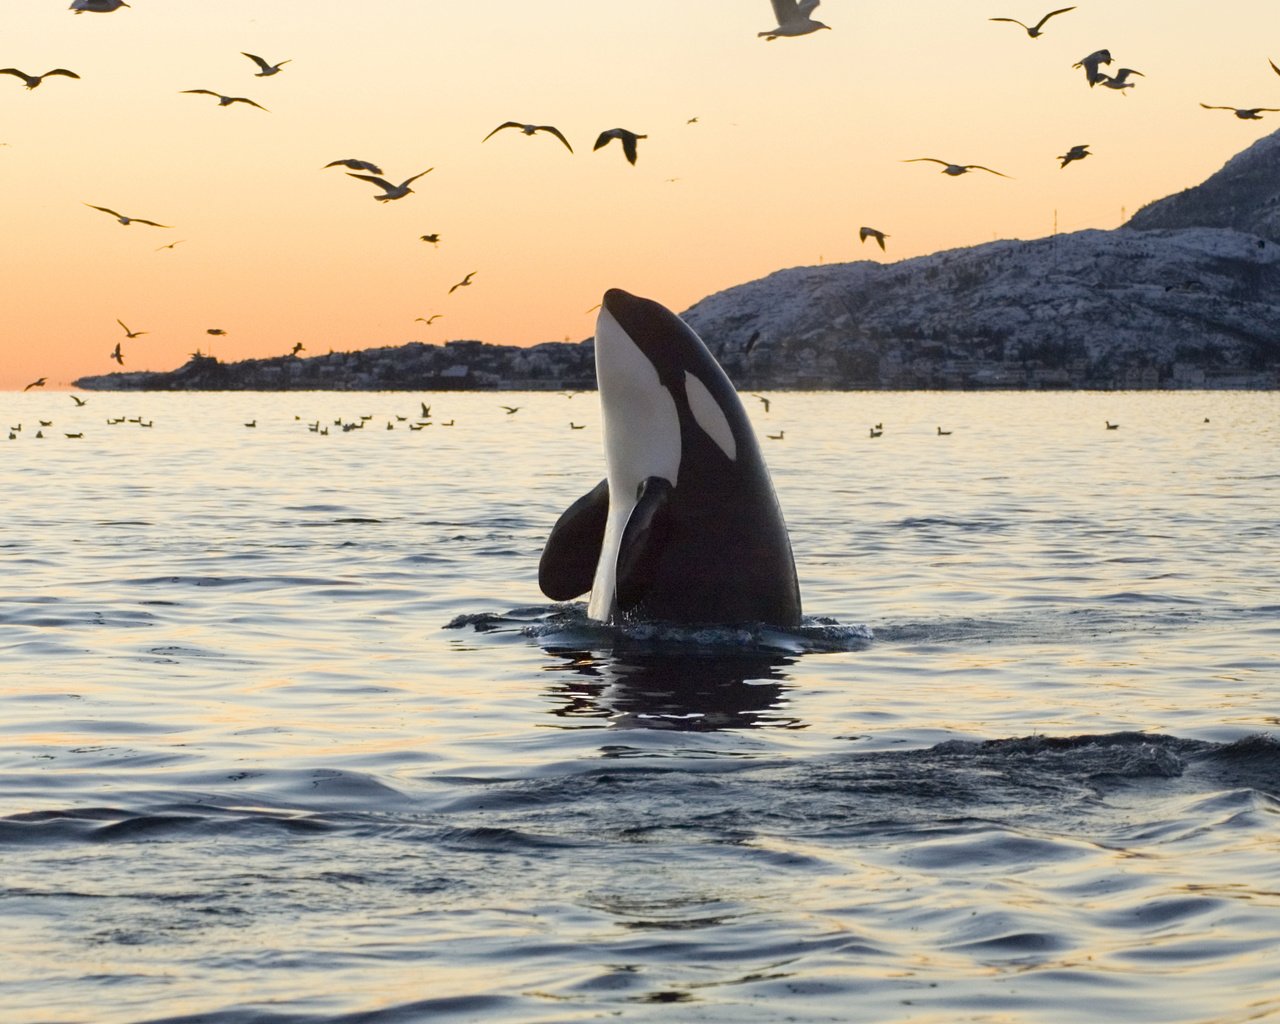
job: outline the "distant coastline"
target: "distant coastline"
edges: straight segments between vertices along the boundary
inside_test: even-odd
[[[1148,205],[1115,231],[1088,230],[1027,241],[1000,241],[889,263],[865,261],[786,269],[707,297],[683,313],[739,388],[807,390],[1280,390],[1280,135],[1278,131],[1251,145],[1202,184]],[[74,385],[91,390],[586,390],[595,388],[593,341],[550,342],[527,348],[466,340],[224,363],[200,352],[174,371],[117,373],[79,378]]]

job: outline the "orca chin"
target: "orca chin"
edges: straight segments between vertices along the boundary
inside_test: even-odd
[[[702,341],[679,317],[658,303],[612,288],[604,296],[596,326],[595,360],[602,413],[606,477],[560,516],[547,541],[539,565],[539,587],[553,601],[573,600],[589,592],[588,616],[604,622],[659,620],[692,624],[762,623],[791,629],[801,624],[801,604],[793,557],[783,516],[754,432],[731,381]]]

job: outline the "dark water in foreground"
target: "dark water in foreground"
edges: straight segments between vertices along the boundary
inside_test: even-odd
[[[1280,397],[1264,394],[775,394],[769,414],[752,405],[769,461],[791,527],[808,619],[799,632],[607,630],[536,593],[536,559],[554,516],[602,475],[593,396],[435,395],[433,428],[407,431],[416,395],[93,395],[81,411],[64,395],[0,395],[21,436],[0,449],[5,521],[0,546],[0,1016],[5,1022],[810,1021],[1280,1021],[1280,745],[1273,737],[1280,712]],[[305,423],[364,416],[365,430],[312,434]],[[136,415],[156,426],[104,423]]]

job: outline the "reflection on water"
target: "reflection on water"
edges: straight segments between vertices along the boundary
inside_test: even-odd
[[[648,728],[689,731],[768,727],[796,729],[805,727],[798,719],[785,713],[788,677],[784,669],[795,661],[791,658],[768,654],[680,654],[619,647],[607,652],[550,649],[561,660],[545,669],[557,679],[545,692],[554,703],[551,714],[570,720],[599,720],[617,728]]]

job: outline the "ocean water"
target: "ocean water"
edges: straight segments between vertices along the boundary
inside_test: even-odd
[[[91,394],[81,409],[65,394],[0,394],[14,439],[0,442],[0,1015],[7,1024],[684,1021],[1245,1022],[1280,1018],[1280,396],[1266,393],[774,393],[770,408],[746,395],[791,531],[807,616],[801,630],[605,628],[537,592],[537,556],[556,515],[604,473],[593,394]],[[411,432],[421,400],[432,405],[432,426]]]

